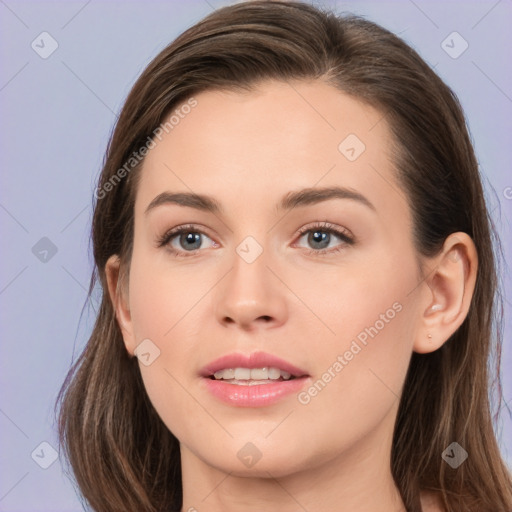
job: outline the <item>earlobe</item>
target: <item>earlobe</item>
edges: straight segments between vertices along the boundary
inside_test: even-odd
[[[125,346],[129,354],[133,357],[135,346],[131,317],[128,300],[127,286],[121,273],[120,257],[116,255],[112,255],[108,260],[105,266],[105,271],[110,299],[113,306],[118,324],[122,333]]]
[[[430,264],[433,268],[424,282],[423,290],[424,304],[421,309],[422,313],[413,346],[414,351],[418,353],[427,353],[435,351],[443,345],[461,325],[467,316],[475,287],[478,263],[477,253],[473,240],[465,233],[459,232],[452,234],[446,239],[441,252]]]

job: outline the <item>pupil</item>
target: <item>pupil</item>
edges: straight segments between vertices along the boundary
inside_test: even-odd
[[[329,239],[328,241],[328,239],[330,235],[331,234],[319,231],[315,231],[310,234],[310,238],[314,243],[318,243],[322,244],[322,243],[327,241],[327,243],[324,243],[322,247],[318,247],[320,248],[324,248],[328,246]]]
[[[192,232],[185,234],[185,240],[186,242],[185,247],[187,244],[192,244],[195,242],[198,244],[197,247],[192,247],[189,245],[187,246],[192,249],[192,250],[200,248],[201,243],[200,240],[200,235],[197,233],[190,233]]]

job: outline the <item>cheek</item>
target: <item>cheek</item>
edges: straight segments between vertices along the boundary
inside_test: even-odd
[[[312,429],[321,433],[314,442],[320,444],[312,451],[341,452],[378,429],[386,421],[391,432],[403,384],[411,355],[410,322],[407,306],[395,304],[396,310],[384,300],[382,304],[375,303],[363,313],[356,309],[338,314],[338,336],[326,345],[316,343],[317,371],[310,386],[298,395],[294,419],[296,425],[303,425],[301,434],[305,440]],[[381,313],[387,321],[381,319]]]
[[[194,418],[195,428],[200,426],[203,420],[207,428],[208,418],[204,418],[188,390],[189,380],[197,365],[198,342],[201,338],[197,318],[201,305],[199,300],[205,293],[205,278],[203,274],[194,279],[157,262],[142,251],[138,252],[134,251],[131,264],[129,287],[131,320],[136,346],[143,341],[149,349],[151,363],[147,366],[142,362],[138,362],[146,391],[153,405],[168,428],[179,438],[186,435],[189,425],[183,418]]]
[[[372,259],[367,258],[362,262],[341,267],[330,267],[314,274],[296,270],[287,274],[285,281],[293,283],[293,291],[300,299],[290,314],[290,319],[302,317],[298,322],[304,324],[307,320],[311,328],[308,334],[317,334],[316,339],[321,339],[323,352],[339,354],[350,349],[352,341],[357,340],[366,353],[374,353],[379,357],[385,357],[391,350],[408,350],[412,347],[413,322],[413,300],[414,294],[410,293],[418,283],[415,268],[410,259],[405,256],[376,253]]]
[[[134,251],[130,273],[130,306],[133,329],[138,340],[149,338],[158,343],[160,348],[164,348],[167,341],[174,337],[176,332],[180,332],[189,323],[189,314],[193,314],[198,302],[208,288],[208,280],[203,272],[192,274],[179,271],[179,267],[173,269],[170,262],[165,260],[167,256],[163,250],[155,256],[146,251]]]
[[[375,427],[398,402],[412,352],[416,310],[412,291],[417,284],[416,271],[411,259],[403,258],[400,272],[396,271],[397,258],[377,258],[375,264],[366,268],[364,272],[346,274],[336,289],[329,292],[324,298],[324,320],[335,332],[323,336],[324,343],[318,345],[315,381],[298,399],[304,410],[304,416],[314,417],[316,422],[326,425],[328,435],[348,439],[361,435]],[[319,300],[315,307],[322,307]]]

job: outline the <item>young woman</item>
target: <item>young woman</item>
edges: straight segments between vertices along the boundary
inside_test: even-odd
[[[130,92],[110,142],[98,186],[92,230],[96,268],[90,289],[98,278],[104,293],[94,330],[83,353],[70,372],[60,395],[60,435],[81,493],[95,511],[319,511],[354,512],[429,511],[504,512],[512,510],[511,478],[499,452],[490,415],[488,360],[499,347],[499,332],[494,332],[497,291],[492,228],[462,110],[453,93],[409,46],[385,29],[357,17],[338,17],[303,3],[254,1],[221,8],[182,34],[150,63]]]

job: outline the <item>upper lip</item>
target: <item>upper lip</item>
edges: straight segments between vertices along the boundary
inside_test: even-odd
[[[202,377],[209,377],[217,371],[232,368],[248,368],[252,369],[256,368],[271,367],[285,371],[296,377],[306,376],[307,372],[276,356],[263,352],[254,352],[250,354],[234,353],[225,355],[207,364],[201,371]]]

